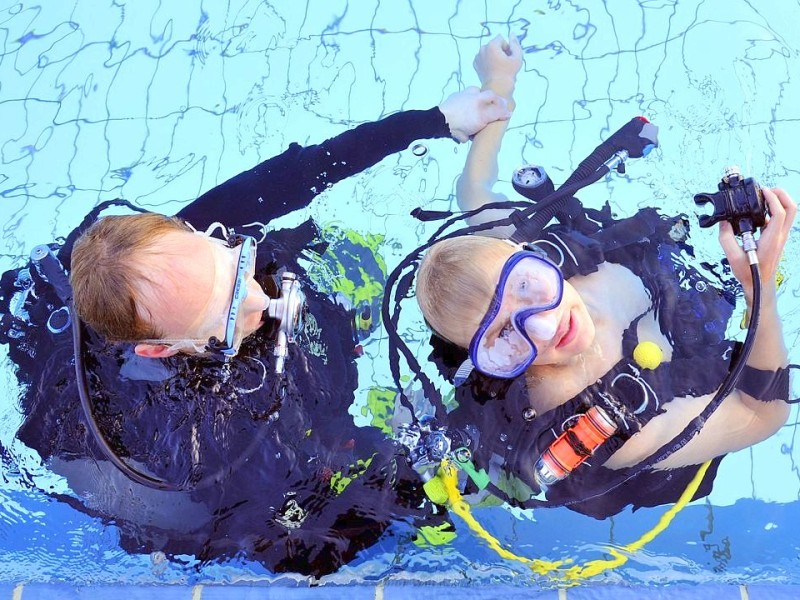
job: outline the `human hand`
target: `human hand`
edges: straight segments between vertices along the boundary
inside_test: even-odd
[[[777,267],[797,213],[797,206],[788,193],[781,189],[762,188],[763,196],[769,209],[768,221],[761,231],[757,241],[757,253],[763,291],[774,293]],[[743,287],[746,299],[750,302],[753,297],[753,285],[747,256],[736,240],[731,224],[726,221],[721,221],[719,231],[719,240],[729,262],[734,275]]]
[[[488,43],[481,47],[474,60],[473,65],[483,86],[487,86],[491,81],[502,80],[510,81],[512,85],[522,65],[522,49],[517,36],[511,36],[508,42],[499,35]]]
[[[452,94],[438,106],[444,116],[449,127],[452,137],[459,142],[465,142],[491,122],[510,119],[511,113],[506,100],[489,89],[482,91],[478,88],[473,86]]]

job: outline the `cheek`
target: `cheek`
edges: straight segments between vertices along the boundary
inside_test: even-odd
[[[579,352],[582,352],[588,349],[594,340],[596,332],[594,323],[585,305],[581,304],[576,313],[580,326],[578,344],[576,344],[579,348]]]

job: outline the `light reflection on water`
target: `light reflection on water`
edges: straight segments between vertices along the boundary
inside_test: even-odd
[[[558,182],[609,132],[636,114],[645,114],[661,127],[661,148],[647,159],[630,164],[627,176],[595,185],[581,199],[596,206],[609,196],[616,211],[627,214],[654,201],[674,212],[693,213],[692,194],[713,189],[724,166],[736,163],[763,181],[800,194],[796,141],[800,133],[800,83],[788,75],[798,72],[798,5],[785,0],[758,7],[743,1],[552,2],[534,10],[519,2],[356,3],[311,1],[292,8],[245,0],[228,4],[227,13],[203,4],[140,2],[111,6],[22,3],[0,10],[0,116],[5,133],[0,152],[0,267],[23,265],[32,246],[68,234],[98,200],[122,196],[152,210],[171,213],[203,191],[295,142],[314,142],[399,109],[428,108],[459,87],[477,83],[470,64],[481,42],[495,34],[521,33],[527,54],[517,89],[518,106],[500,156],[507,188],[511,169],[527,161],[541,162]],[[776,580],[797,583],[794,540],[800,481],[794,450],[797,410],[785,428],[769,441],[724,460],[710,500],[688,509],[662,537],[605,580],[630,582]],[[92,520],[36,491],[69,495],[64,481],[50,474],[34,453],[13,440],[20,418],[15,405],[17,380],[6,368],[0,430],[5,456],[0,529],[4,549],[0,579],[87,582],[234,581],[242,577],[286,581],[245,560],[200,568],[191,556],[182,563],[120,551],[114,524]],[[431,230],[407,215],[416,205],[442,211],[452,208],[454,188],[467,148],[432,140],[420,151],[407,151],[328,191],[303,215],[288,215],[275,225],[290,226],[312,215],[322,224],[341,221],[362,232],[388,233],[380,250],[390,269]],[[649,527],[664,509],[645,510],[599,523],[559,510],[526,518],[504,509],[484,509],[479,516],[488,529],[528,556],[596,558],[605,542],[627,543]],[[407,544],[399,551],[391,536],[330,578],[334,582],[358,581],[389,573],[398,578],[460,581],[525,580],[525,570],[505,562],[480,546],[460,523],[452,545],[422,549]],[[798,238],[787,247],[780,303],[793,361],[798,362]],[[392,386],[378,332],[360,364],[362,387],[350,412],[360,424],[368,424],[367,396],[373,387]],[[713,234],[694,230],[698,259],[715,262],[722,256]],[[426,336],[420,317],[408,306],[402,324],[415,341]]]

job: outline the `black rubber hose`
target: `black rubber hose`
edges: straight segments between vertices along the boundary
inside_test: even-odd
[[[75,312],[74,307],[71,303],[68,308],[73,319],[72,328],[72,338],[74,351],[76,383],[85,419],[94,439],[105,457],[129,478],[136,483],[155,489],[169,491],[179,491],[180,488],[164,480],[143,473],[124,462],[111,448],[100,429],[94,417],[90,399],[88,381],[83,360],[83,342],[81,329],[82,324]]]

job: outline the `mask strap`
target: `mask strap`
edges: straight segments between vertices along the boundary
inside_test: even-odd
[[[213,234],[218,230],[222,231],[222,236],[227,242],[233,233],[224,225],[218,221],[212,223],[204,230],[197,230],[190,222],[186,221],[186,225],[191,229],[193,233],[207,237],[213,237]]]

